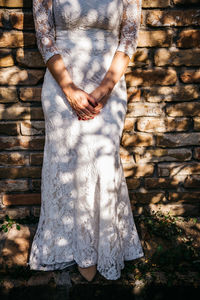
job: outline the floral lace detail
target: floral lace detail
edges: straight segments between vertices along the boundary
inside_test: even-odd
[[[126,53],[130,58],[131,59],[133,54],[136,50],[138,43],[138,37],[141,20],[141,12],[142,0],[123,0],[123,14],[121,27],[120,34],[120,40],[119,45],[117,50]]]
[[[47,271],[61,269],[77,263],[82,267],[86,267],[97,264],[97,269],[105,278],[113,280],[120,278],[121,270],[124,266],[124,260],[131,260],[144,256],[144,254],[134,221],[126,182],[119,152],[120,142],[123,129],[127,106],[127,93],[124,75],[115,86],[106,105],[94,119],[86,121],[79,121],[62,90],[47,67],[42,88],[41,101],[45,119],[45,142],[41,183],[41,209],[39,223],[33,240],[28,264],[31,269]],[[119,43],[119,30],[124,8],[122,0],[53,0],[34,0],[34,13],[39,48],[45,61],[56,53],[60,52],[74,82],[87,92],[94,89],[99,84],[108,68]],[[129,28],[128,23],[124,22],[125,29],[121,39],[120,49],[126,52],[130,50],[131,35],[127,33],[127,39],[123,38]],[[125,15],[127,20],[130,16],[128,10]]]
[[[55,24],[53,14],[53,0],[33,0],[33,13],[36,35],[37,42],[38,48],[44,60],[45,64],[49,58],[56,54],[62,54],[62,51],[56,46],[55,37]],[[121,0],[123,3],[123,11],[121,24],[120,29],[119,45],[118,46],[117,51],[121,51],[127,54],[131,58],[137,47],[138,41],[138,35],[140,26],[141,18],[141,12],[142,0]],[[67,21],[70,23],[70,20]],[[73,23],[71,26],[73,27]]]
[[[56,47],[55,42],[55,30],[53,18],[52,0],[33,0],[33,15],[36,34],[37,45],[45,63],[45,65],[49,58],[56,54],[60,54],[60,50]]]

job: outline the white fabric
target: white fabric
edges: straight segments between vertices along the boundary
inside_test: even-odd
[[[85,121],[79,121],[62,90],[46,67],[41,97],[45,120],[45,144],[42,170],[41,199],[41,209],[39,222],[33,241],[28,264],[32,270],[52,270],[61,269],[76,263],[82,267],[86,267],[96,264],[99,272],[107,279],[115,280],[119,278],[124,267],[124,260],[131,260],[144,256],[132,213],[129,196],[119,152],[120,144],[127,107],[127,97],[125,77],[123,75],[113,90],[106,104],[98,115],[93,119]],[[89,93],[98,86],[110,65],[113,56],[116,50],[122,51],[131,56],[135,50],[139,25],[141,1],[99,0],[33,0],[33,10],[38,46],[45,62],[54,54],[60,53],[69,72],[75,84]],[[128,32],[128,25],[133,16],[135,22],[129,26],[135,33]],[[133,11],[126,12],[129,3]]]

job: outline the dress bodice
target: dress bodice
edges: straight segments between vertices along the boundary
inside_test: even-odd
[[[36,34],[38,48],[41,53],[45,63],[46,63],[49,58],[55,54],[60,54],[61,52],[59,48],[56,44],[56,39],[57,33],[64,31],[83,30],[88,32],[99,31],[98,36],[94,37],[101,40],[101,34],[106,35],[107,32],[114,35],[116,41],[115,50],[124,52],[131,58],[136,49],[138,40],[138,35],[141,17],[141,6],[142,0],[33,0],[33,12]]]

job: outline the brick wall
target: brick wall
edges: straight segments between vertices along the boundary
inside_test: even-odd
[[[161,209],[165,214],[168,210],[173,215],[191,216],[199,215],[200,209],[200,101],[199,83],[200,79],[200,0],[143,0],[141,26],[137,50],[126,72],[127,90],[129,99],[120,151],[134,214],[144,214]],[[13,218],[21,218],[32,215],[39,216],[40,206],[40,183],[45,133],[44,119],[40,96],[45,67],[36,44],[31,0],[0,0],[0,97],[0,197],[1,203],[0,218],[4,218],[6,213]]]

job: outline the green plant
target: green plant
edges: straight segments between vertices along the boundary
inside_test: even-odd
[[[0,231],[8,232],[8,230],[10,227],[11,229],[14,224],[15,224],[17,230],[20,230],[20,226],[16,220],[12,219],[7,215],[5,217],[5,221],[3,223],[0,228]]]

